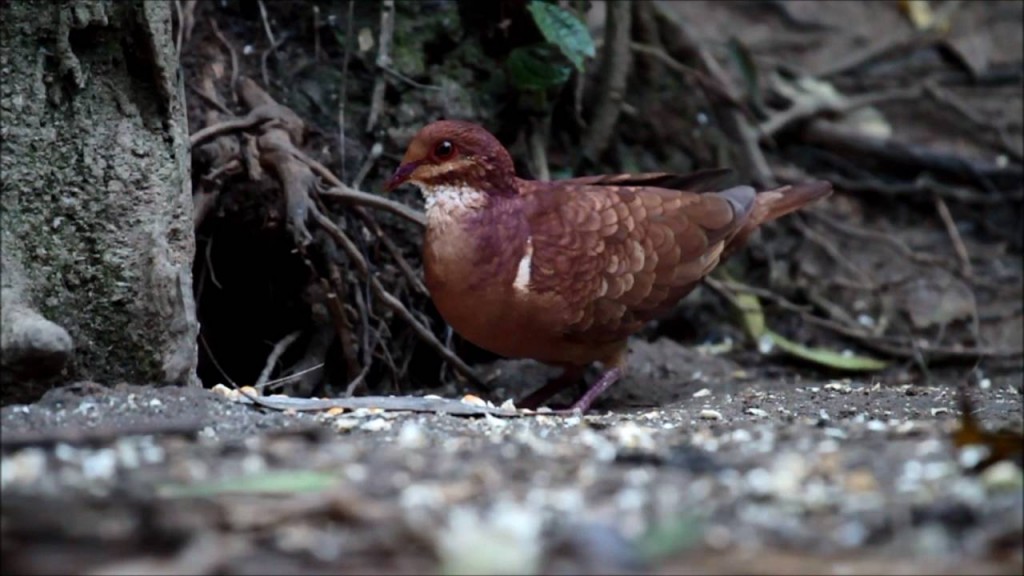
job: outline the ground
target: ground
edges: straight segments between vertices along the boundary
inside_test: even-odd
[[[632,339],[628,375],[586,416],[459,416],[364,409],[324,412],[282,411],[253,406],[224,391],[129,384],[104,386],[83,382],[54,389],[39,401],[0,408],[3,573],[45,574],[76,566],[89,573],[297,574],[302,573],[654,573],[1019,574],[1024,567],[1024,494],[1019,453],[975,473],[970,468],[982,456],[977,448],[960,449],[952,439],[962,422],[959,390],[967,386],[982,427],[1021,433],[1023,400],[1020,353],[966,358],[955,353],[970,344],[1010,352],[1022,346],[1021,308],[1020,199],[988,202],[946,196],[973,274],[957,273],[957,249],[932,200],[850,187],[840,188],[821,213],[862,232],[844,236],[810,216],[804,226],[820,233],[832,251],[787,238],[782,228],[766,234],[755,250],[774,265],[762,284],[781,274],[807,293],[878,323],[908,325],[907,333],[954,351],[937,364],[840,338],[763,299],[769,325],[806,344],[886,357],[892,365],[877,372],[843,372],[758,349],[716,293],[703,286],[676,315]],[[894,3],[667,3],[725,63],[730,55],[724,38],[739,37],[764,70],[773,61],[822,74],[875,45],[906,36],[911,24]],[[973,78],[985,78],[1021,61],[1020,2],[957,8],[940,66],[933,52],[896,51],[864,72],[834,79],[843,90],[856,94],[904,84],[914,67],[972,67]],[[883,120],[901,141],[1012,164],[988,138],[975,138],[978,125],[918,100],[879,103]],[[1000,124],[1019,151],[1022,92],[1017,84],[951,82],[947,87],[979,115]],[[475,365],[495,404],[522,396],[551,373],[531,360],[485,360]],[[790,134],[784,151],[768,155],[778,173],[799,167],[806,176],[855,175],[818,161]],[[448,369],[440,386],[403,385],[401,393],[461,398],[468,388]],[[240,25],[229,12],[219,15],[224,30],[262,32],[259,17]],[[976,342],[965,338],[962,318],[965,305],[981,318]],[[851,289],[861,281],[879,287],[874,293]],[[227,337],[250,337],[238,325]],[[423,121],[402,107],[408,124]],[[249,361],[259,371],[266,353]],[[259,50],[249,63],[259,69]]]

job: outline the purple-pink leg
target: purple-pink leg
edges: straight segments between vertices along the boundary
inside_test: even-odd
[[[614,367],[605,371],[599,378],[570,408],[567,412],[575,412],[586,413],[596,398],[621,378],[624,372],[624,368],[620,367]]]
[[[582,378],[586,368],[582,366],[570,366],[565,367],[562,373],[556,377],[551,379],[544,385],[516,403],[517,407],[535,410],[542,405],[553,396],[567,387],[578,383]]]

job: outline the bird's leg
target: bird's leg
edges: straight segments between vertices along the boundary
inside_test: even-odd
[[[586,413],[598,396],[621,378],[625,371],[624,367],[616,366],[605,371],[595,383],[571,406],[567,412],[575,412]]]
[[[620,346],[616,347],[612,352],[602,363],[604,371],[595,383],[565,412],[574,413],[586,413],[596,398],[622,377],[626,370],[628,351],[627,345],[624,340]]]
[[[550,398],[567,387],[577,383],[582,379],[585,371],[585,366],[567,365],[559,376],[552,378],[544,385],[516,403],[519,408],[537,409]]]

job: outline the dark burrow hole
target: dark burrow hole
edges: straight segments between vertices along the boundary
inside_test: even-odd
[[[318,329],[308,286],[319,284],[319,276],[296,250],[293,236],[282,221],[283,205],[275,186],[259,190],[251,184],[226,182],[219,207],[208,216],[197,233],[193,283],[200,329],[198,376],[206,387],[223,384],[251,385],[257,381],[276,343],[296,330],[301,334],[278,359],[271,380],[290,373],[282,371],[296,365],[311,347],[311,340]],[[380,337],[388,340],[394,364],[406,370],[396,376],[378,349],[364,387],[356,393],[397,394],[436,388],[455,379],[451,367],[444,367],[439,355],[413,336],[403,320],[394,317]],[[321,396],[343,395],[348,383],[348,371],[337,335],[328,329],[329,344],[321,359],[324,367],[317,369],[316,385],[309,393]],[[470,364],[494,360],[498,357],[453,335],[453,348]],[[446,334],[443,321],[428,301],[421,310],[430,320],[436,336],[443,341]],[[378,301],[373,307],[380,314],[386,310]],[[366,294],[364,282],[357,285]],[[318,257],[311,252],[310,261]]]

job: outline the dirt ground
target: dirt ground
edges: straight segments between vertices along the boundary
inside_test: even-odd
[[[977,448],[958,449],[951,439],[960,422],[959,387],[970,385],[976,416],[986,429],[1023,430],[1021,356],[949,359],[921,370],[919,359],[898,356],[884,372],[844,373],[758,351],[707,288],[699,289],[678,314],[632,339],[628,375],[585,416],[459,416],[364,409],[329,412],[281,411],[258,407],[208,389],[78,383],[52,390],[38,402],[0,407],[1,572],[118,574],[652,573],[665,574],[1019,574],[1024,568],[1024,481],[1018,456],[973,473],[968,469],[984,455]],[[769,259],[786,260],[795,282],[820,298],[884,317],[948,338],[945,325],[969,301],[982,320],[977,343],[993,350],[1020,350],[1024,343],[1019,203],[950,202],[975,275],[969,283],[950,273],[948,266],[914,260],[879,235],[948,263],[957,261],[956,248],[930,200],[916,203],[839,187],[822,213],[875,232],[875,237],[829,235],[845,263],[839,267],[807,242],[793,244],[766,232]],[[780,62],[818,73],[912,30],[896,3],[810,2],[668,2],[723,63],[729,59],[725,38],[738,36],[761,66]],[[982,7],[964,2],[953,17],[945,61],[887,60],[835,83],[851,93],[913,82],[913,65],[994,75],[1021,62],[1020,1]],[[1001,156],[992,143],[968,136],[978,125],[916,100],[884,102],[876,107],[898,139],[990,161]],[[950,88],[979,115],[998,119],[1020,150],[1022,86],[994,82],[994,86],[958,85]],[[495,403],[521,397],[551,373],[531,360],[488,360],[477,365]],[[853,348],[852,343],[814,329],[770,307],[769,322],[806,342]],[[401,392],[459,398],[468,391],[449,371],[439,387],[406,386]],[[863,279],[894,290],[889,295],[856,293],[849,285]],[[773,168],[785,173],[800,150],[770,155]],[[802,174],[827,177],[829,166],[807,162]],[[249,65],[259,67],[260,52],[252,50]]]

